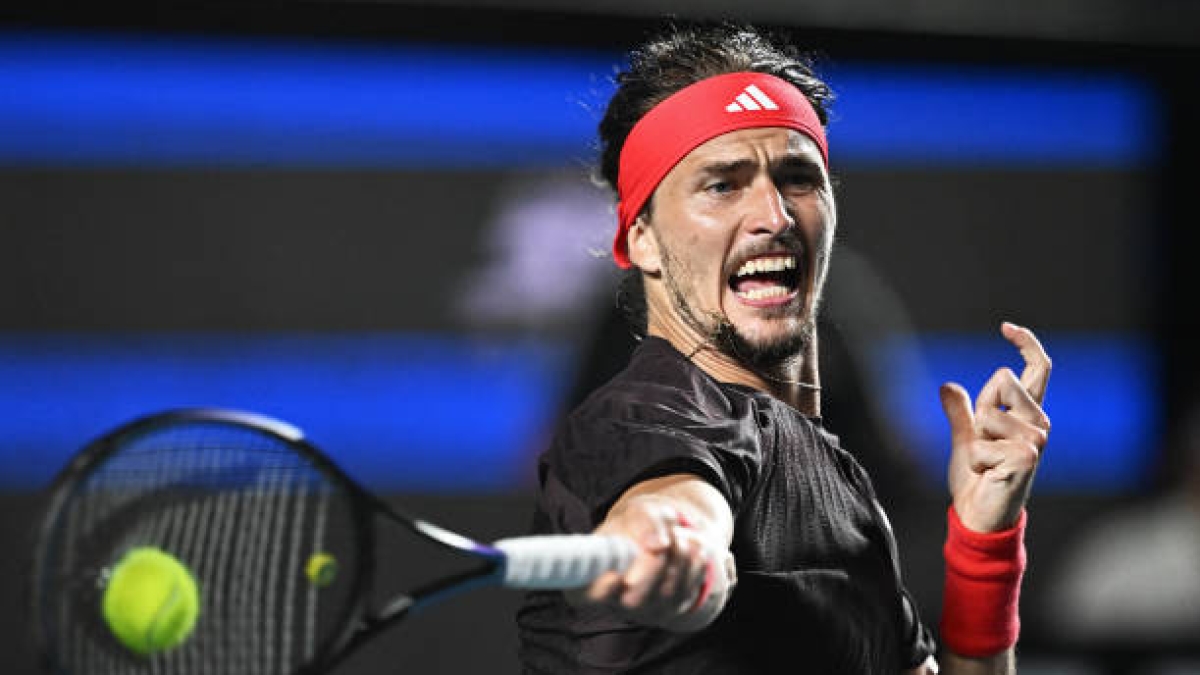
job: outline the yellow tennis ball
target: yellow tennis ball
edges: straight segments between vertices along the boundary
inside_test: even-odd
[[[312,555],[307,562],[305,570],[306,576],[312,584],[318,587],[325,587],[332,583],[336,577],[338,568],[336,558],[331,554],[324,552],[319,552]]]
[[[125,647],[138,654],[146,656],[173,648],[186,640],[194,628],[199,615],[199,595],[194,576],[179,560],[158,548],[142,547],[130,550],[113,568],[103,595],[103,617],[114,635]]]

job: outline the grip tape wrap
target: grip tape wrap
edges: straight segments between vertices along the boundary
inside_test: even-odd
[[[501,582],[505,587],[521,589],[566,589],[584,586],[605,572],[623,570],[633,561],[637,551],[635,544],[625,537],[597,535],[547,535],[510,538],[497,541],[492,545],[506,555]]]

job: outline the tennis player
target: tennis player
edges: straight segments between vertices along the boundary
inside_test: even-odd
[[[863,468],[821,424],[821,396],[815,323],[837,223],[825,126],[831,91],[795,53],[746,28],[674,30],[633,52],[600,126],[603,177],[617,190],[619,222],[612,252],[645,310],[635,321],[646,334],[625,370],[590,396],[565,422],[541,462],[535,530],[626,534],[641,545],[641,554],[626,572],[604,576],[581,593],[531,593],[518,613],[522,666],[527,673],[935,673],[992,673],[1013,672],[1024,550],[1025,504],[1050,424],[1041,407],[1051,363],[1031,331],[1006,323],[1000,330],[1026,360],[1023,373],[997,369],[973,402],[961,386],[946,383],[940,391],[951,438],[945,589],[939,651],[901,579],[893,534]]]

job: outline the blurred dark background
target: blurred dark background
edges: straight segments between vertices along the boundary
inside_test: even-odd
[[[935,386],[953,378],[975,391],[997,365],[1020,365],[997,331],[1003,319],[1034,327],[1056,363],[1047,406],[1055,427],[1031,506],[1030,567],[1023,596],[1022,671],[1048,673],[1200,673],[1200,362],[1193,344],[1197,203],[1194,195],[1200,7],[1188,2],[1066,1],[1001,3],[741,2],[736,15],[714,2],[461,2],[120,3],[67,10],[51,6],[5,10],[0,31],[0,528],[15,552],[0,562],[6,673],[38,673],[23,607],[26,559],[51,477],[85,441],[132,417],[161,408],[201,404],[248,408],[295,422],[360,480],[409,510],[484,540],[519,533],[528,523],[536,457],[561,413],[619,367],[632,342],[613,309],[615,274],[605,255],[613,223],[609,196],[589,182],[595,129],[624,51],[664,24],[663,18],[754,21],[817,53],[820,71],[839,95],[829,133],[839,201],[839,239],[821,329],[828,424],[871,470],[897,530],[909,582],[931,625],[939,614],[946,440]],[[458,600],[382,638],[347,663],[342,672],[388,672],[405,658],[410,672],[515,672],[514,594],[487,592]]]

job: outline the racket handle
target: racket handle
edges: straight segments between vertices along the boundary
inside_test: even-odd
[[[545,535],[509,538],[497,541],[492,545],[507,555],[501,583],[506,587],[529,589],[564,589],[584,586],[605,572],[624,570],[637,554],[637,546],[626,537],[598,535]]]

